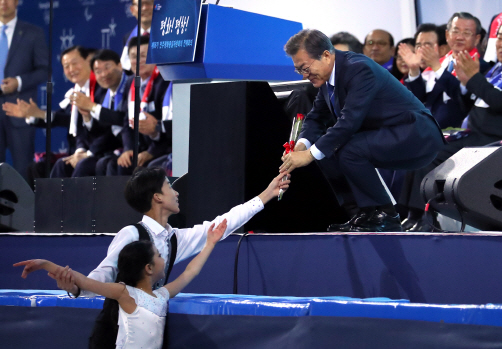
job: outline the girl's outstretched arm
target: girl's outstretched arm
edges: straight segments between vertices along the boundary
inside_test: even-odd
[[[25,278],[32,272],[39,270],[46,270],[51,274],[55,274],[64,270],[71,274],[71,279],[74,280],[76,285],[82,289],[90,291],[112,299],[118,300],[120,304],[122,302],[127,303],[127,299],[129,299],[135,304],[134,300],[129,295],[125,287],[125,285],[117,283],[104,283],[91,279],[80,273],[71,269],[67,265],[65,268],[49,261],[41,259],[33,259],[35,260],[30,260],[19,262],[13,265],[14,267],[21,266],[25,266],[21,276],[21,277]]]
[[[215,245],[222,237],[227,227],[227,220],[225,219],[214,229],[215,223],[210,226],[207,235],[207,240],[205,245],[201,252],[188,264],[184,272],[177,278],[173,282],[169,283],[165,286],[168,289],[170,298],[175,296],[198,275],[200,271],[206,262]]]

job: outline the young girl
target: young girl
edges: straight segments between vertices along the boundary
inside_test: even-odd
[[[176,295],[198,275],[217,242],[221,239],[227,227],[227,222],[225,218],[215,229],[213,222],[208,231],[206,244],[200,253],[190,262],[185,270],[178,278],[157,290],[152,291],[153,285],[164,276],[164,270],[165,262],[156,248],[150,241],[135,241],[125,246],[119,254],[118,263],[119,272],[117,278],[122,283],[103,283],[89,278],[71,269],[67,266],[64,268],[49,261],[41,259],[28,260],[14,264],[14,266],[25,266],[21,276],[25,279],[29,273],[42,269],[46,270],[52,276],[64,269],[71,274],[72,279],[82,289],[90,291],[118,301],[119,305],[119,330],[116,343],[116,349],[148,348],[157,349],[162,348],[163,335],[168,307],[168,300]]]

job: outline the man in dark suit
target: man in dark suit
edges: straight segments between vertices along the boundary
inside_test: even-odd
[[[37,86],[47,78],[48,54],[45,38],[42,29],[28,23],[18,20],[16,11],[19,0],[4,0],[0,7],[0,104],[7,102],[15,103],[17,99],[29,100],[37,98]],[[14,167],[23,177],[27,178],[27,168],[33,160],[35,131],[23,120],[7,116],[4,111],[0,109],[0,162],[4,162],[6,158],[6,150],[9,149],[12,155]]]
[[[335,50],[328,37],[316,30],[303,30],[291,37],[285,46],[286,53],[292,57],[297,72],[310,80],[314,86],[320,89],[313,108],[305,119],[295,151],[283,156],[280,171],[291,171],[296,168],[305,166],[315,160],[327,163],[323,170],[333,186],[341,205],[355,204],[361,210],[346,224],[330,226],[330,230],[347,231],[401,231],[400,219],[390,197],[375,168],[398,169],[416,169],[429,164],[445,143],[440,128],[428,110],[396,79],[387,71],[371,59],[363,55]],[[326,127],[334,121],[334,126]]]

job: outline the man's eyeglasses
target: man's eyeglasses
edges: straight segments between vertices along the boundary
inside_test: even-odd
[[[303,76],[304,75],[309,75],[310,73],[310,68],[315,61],[315,59],[308,67],[304,68],[295,68],[295,72]]]
[[[452,35],[455,36],[461,35],[463,38],[467,39],[473,36],[475,34],[469,31],[467,31],[461,32],[461,31],[457,29],[453,29],[448,32]]]
[[[380,41],[379,41],[370,40],[365,43],[365,46],[370,46],[370,47],[375,45],[380,47],[384,47],[390,44],[388,42]]]

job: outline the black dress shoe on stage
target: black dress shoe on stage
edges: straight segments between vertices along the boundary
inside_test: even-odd
[[[418,220],[416,224],[411,228],[407,231],[412,232],[431,232],[434,230],[432,226],[426,217],[422,217],[422,218]]]
[[[373,212],[364,211],[360,211],[355,215],[347,222],[342,224],[332,224],[328,227],[327,231],[330,232],[349,232],[351,228],[354,224],[361,224],[365,221],[370,218],[370,217]]]
[[[380,210],[375,210],[368,219],[360,224],[353,224],[350,231],[353,232],[399,232],[403,231],[399,214],[392,216]]]
[[[418,221],[419,220],[407,218],[401,222],[402,227],[403,231],[409,231]]]

